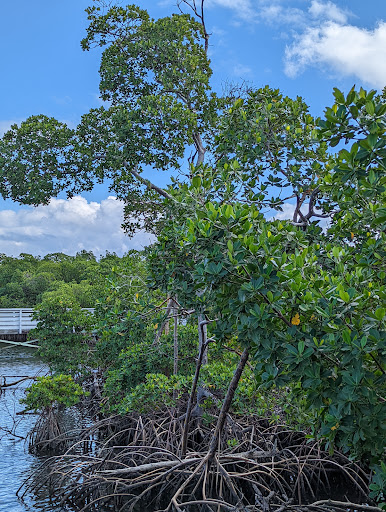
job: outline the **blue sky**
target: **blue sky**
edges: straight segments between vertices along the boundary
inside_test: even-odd
[[[245,80],[257,87],[267,85],[280,88],[288,96],[303,96],[314,115],[321,115],[324,108],[332,103],[332,88],[336,86],[346,91],[354,85],[381,90],[386,83],[386,0],[334,0],[206,0],[207,27],[212,34],[210,42],[210,55],[214,72],[213,84],[219,91],[224,83]],[[15,0],[2,4],[0,22],[1,66],[2,76],[0,88],[0,135],[14,122],[18,123],[30,115],[45,114],[75,126],[84,112],[100,105],[98,94],[99,51],[82,52],[80,42],[88,21],[84,10],[92,0]],[[130,241],[121,230],[121,204],[110,196],[106,186],[98,186],[95,191],[71,201],[62,198],[53,200],[49,206],[35,208],[21,207],[8,201],[0,201],[0,252],[16,255],[22,252],[41,254],[62,250],[73,253],[82,248],[94,250],[98,254],[108,250],[121,253],[131,247],[139,248],[150,240],[143,232]],[[141,0],[136,3],[156,18],[176,11],[175,0]],[[165,175],[158,178],[160,184],[165,183]]]

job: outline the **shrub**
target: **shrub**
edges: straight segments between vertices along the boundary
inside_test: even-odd
[[[51,409],[55,406],[61,404],[67,407],[70,407],[78,403],[81,397],[87,394],[83,390],[81,386],[74,382],[73,378],[69,375],[61,375],[38,377],[36,380],[26,391],[26,396],[20,402],[26,405],[26,410],[40,411],[46,409]]]

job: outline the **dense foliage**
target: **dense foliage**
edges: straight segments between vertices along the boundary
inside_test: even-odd
[[[330,446],[337,445],[354,456],[375,462],[383,458],[385,443],[385,367],[386,363],[385,252],[386,205],[385,100],[373,92],[351,90],[347,97],[335,90],[336,102],[314,133],[313,144],[323,141],[333,146],[342,140],[347,144],[328,165],[318,170],[315,186],[323,200],[321,207],[330,214],[330,225],[323,231],[314,223],[290,221],[268,220],[260,213],[265,199],[260,195],[240,201],[240,189],[233,184],[245,177],[244,163],[236,160],[217,171],[212,168],[200,168],[189,186],[174,193],[187,204],[187,197],[194,206],[187,214],[184,224],[171,222],[159,237],[154,263],[160,284],[171,288],[192,305],[192,299],[201,302],[207,313],[216,318],[213,329],[219,339],[226,339],[235,335],[255,358],[257,377],[264,387],[299,383],[308,407],[315,415],[314,430],[327,439]],[[303,178],[291,174],[289,186],[303,187]],[[266,178],[265,171],[255,167],[255,180]],[[248,119],[247,109],[239,112],[240,119]],[[286,148],[294,150],[291,139]],[[163,261],[166,272],[159,272]],[[308,177],[314,168],[308,167]]]
[[[48,254],[42,258],[23,253],[16,257],[7,256],[4,254],[0,255],[0,308],[9,308],[33,307],[41,302],[47,292],[59,293],[69,296],[75,296],[81,307],[94,307],[95,302],[103,287],[104,278],[108,275],[115,262],[120,261],[117,255],[108,253],[97,261],[92,252],[80,251],[74,257],[61,253]]]
[[[189,0],[179,3],[192,8],[194,16],[182,13],[153,21],[146,11],[136,6],[102,8],[102,3],[88,10],[90,24],[82,48],[102,47],[100,92],[109,105],[86,113],[75,131],[46,116],[34,116],[7,132],[0,143],[1,195],[29,204],[45,202],[64,189],[70,194],[92,188],[94,182],[109,178],[116,194],[125,201],[126,229],[130,232],[142,224],[158,235],[156,244],[144,255],[132,254],[114,266],[100,293],[93,322],[80,308],[88,298],[82,273],[46,294],[35,292],[40,299],[38,335],[43,353],[54,369],[82,376],[97,366],[105,383],[103,406],[124,413],[177,405],[192,384],[200,408],[200,392],[217,409],[216,400],[225,398],[211,445],[215,447],[233,398],[233,412],[264,413],[272,406],[271,396],[280,404],[279,414],[291,403],[315,436],[323,439],[332,452],[336,447],[375,469],[373,493],[382,496],[386,414],[386,95],[354,88],[346,94],[334,89],[334,104],[325,110],[323,119],[314,119],[302,98],[291,99],[270,88],[231,91],[220,99],[211,89],[207,31],[203,13]],[[148,164],[156,170],[178,170],[165,190],[145,179],[141,173]],[[36,289],[50,290],[49,265],[40,267]],[[188,324],[175,329],[173,337],[163,333],[177,316]],[[285,206],[293,208],[292,219],[274,218]],[[55,351],[54,331],[62,334],[60,349]],[[27,267],[13,280],[27,283]],[[192,356],[197,358],[195,378],[193,367]],[[259,406],[268,389],[271,395]],[[198,358],[194,339],[199,338]],[[198,315],[198,328],[191,325]],[[183,162],[193,147],[193,155]],[[16,187],[22,179],[25,187]]]

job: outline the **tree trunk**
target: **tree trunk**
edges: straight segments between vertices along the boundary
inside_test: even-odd
[[[192,411],[193,407],[193,402],[196,395],[197,386],[198,384],[200,371],[202,366],[203,356],[207,349],[207,346],[201,345],[200,347],[198,359],[197,360],[195,374],[193,379],[192,388],[190,393],[186,412],[185,417],[184,431],[183,431],[181,447],[181,457],[184,457],[186,455],[187,447],[187,441],[189,429],[189,425]]]
[[[200,355],[201,349],[202,347],[206,347],[204,349],[202,361],[202,365],[206,365],[208,361],[208,357],[207,334],[207,324],[209,323],[205,318],[203,314],[199,314],[198,317],[198,325],[199,345],[198,349],[199,348],[198,352]]]
[[[165,314],[165,318],[158,329],[155,335],[155,338],[153,344],[156,345],[159,343],[161,336],[164,331],[167,335],[169,332],[169,317],[171,313],[174,303],[173,299],[169,298],[168,297],[167,308]]]
[[[174,353],[174,370],[173,368],[174,375],[177,375],[178,371],[178,356],[179,358],[178,349],[178,312],[177,303],[174,301]]]
[[[221,434],[225,424],[226,418],[230,408],[234,395],[239,383],[241,376],[246,365],[248,360],[249,354],[248,350],[246,348],[242,354],[239,361],[238,365],[235,371],[227,392],[218,418],[216,427],[211,440],[208,452],[208,462],[210,462],[216,452]]]

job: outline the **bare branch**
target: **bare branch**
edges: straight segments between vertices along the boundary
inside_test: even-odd
[[[194,14],[199,20],[203,28],[204,34],[204,44],[205,52],[208,52],[210,34],[207,32],[206,27],[204,13],[204,4],[205,0],[201,0],[201,5],[198,7],[195,0],[180,0],[177,2],[177,6],[181,12],[183,12],[181,6],[183,4],[187,5],[193,12]]]

